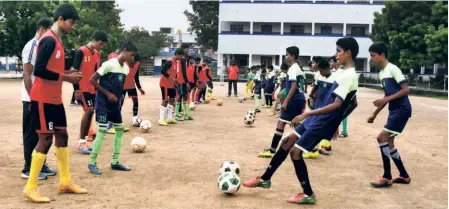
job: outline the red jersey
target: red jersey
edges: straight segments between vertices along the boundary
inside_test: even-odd
[[[237,80],[238,76],[238,72],[239,70],[237,66],[231,66],[229,67],[228,68],[228,79],[231,80]]]
[[[110,53],[108,56],[108,60],[115,58],[119,56],[120,55],[114,52]]]
[[[172,59],[171,59],[166,62],[171,62],[171,66],[168,70],[167,73],[168,73],[170,78],[176,79],[177,71],[180,67],[180,62],[178,62]],[[170,88],[174,88],[175,86],[175,85],[174,81],[170,79],[165,77],[166,76],[162,76],[160,80],[160,85],[161,87]]]
[[[83,73],[83,78],[80,80],[79,85],[79,90],[82,92],[88,92],[92,94],[95,94],[95,90],[94,86],[90,83],[90,79],[91,77],[95,72],[95,68],[99,69],[98,68],[99,58],[100,57],[98,52],[94,49],[94,50],[93,54],[92,52],[88,47],[84,46],[80,47],[80,49],[83,53],[83,59],[80,66],[79,71]]]
[[[192,64],[188,66],[187,69],[187,78],[190,83],[194,83],[195,81],[195,74],[197,74],[196,67],[197,69],[197,65]]]
[[[50,30],[41,37],[41,41],[42,40],[47,37],[53,38],[55,42],[55,47],[46,65],[46,69],[59,74],[59,80],[56,81],[44,79],[36,76],[31,92],[30,97],[32,101],[37,101],[50,104],[62,104],[62,77],[64,73],[65,65],[64,59],[65,57],[64,51],[64,47],[59,38]],[[40,42],[37,47],[37,51],[39,51]]]
[[[185,84],[186,82],[184,78],[184,77],[181,65],[179,66],[181,67],[177,68],[177,80],[178,84]],[[192,64],[186,63],[186,72],[185,72],[187,75],[187,70],[191,65]],[[184,61],[186,60],[181,60]],[[187,79],[188,81],[188,76]]]
[[[198,74],[200,82],[201,81],[207,81],[208,79],[206,75],[206,67],[203,65],[201,65],[202,69]]]
[[[131,67],[126,63],[129,67],[129,71],[128,75],[127,75],[125,80],[124,87],[125,90],[137,88],[134,86],[136,85],[135,80],[135,76],[137,72],[138,74],[138,70],[140,66],[140,62],[136,62],[133,67]]]

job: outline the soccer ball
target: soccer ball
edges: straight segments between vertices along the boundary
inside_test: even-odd
[[[133,116],[132,121],[132,125],[135,127],[139,127],[141,122],[142,122],[141,118],[138,116]]]
[[[219,99],[218,101],[217,99],[217,106],[222,106],[223,104],[223,100]]]
[[[249,114],[247,114],[244,119],[245,126],[246,125],[251,126],[254,122],[255,121],[255,117]]]
[[[256,117],[256,113],[254,109],[251,109],[247,111],[247,115],[250,115],[254,117],[255,118]]]
[[[237,175],[241,174],[240,173],[240,169],[239,166],[236,162],[232,161],[225,161],[221,166],[219,172],[220,170],[220,174],[222,174],[226,172],[231,172],[236,174]]]
[[[243,103],[244,100],[245,102],[245,97],[241,96],[239,98],[239,103]]]
[[[231,172],[225,172],[219,176],[218,180],[217,185],[220,190],[221,191],[226,194],[231,194],[235,193],[239,190],[241,183],[240,178],[235,174]]]
[[[193,109],[194,111],[196,107],[194,102],[191,102],[189,105],[189,109],[193,111]]]
[[[141,131],[145,133],[149,132],[152,126],[151,122],[147,120],[145,120],[140,123],[140,129],[143,130]]]
[[[138,152],[139,153],[144,151],[147,145],[147,144],[146,140],[142,137],[136,137],[132,139],[131,144],[132,148],[134,152]]]
[[[211,100],[210,98],[206,98],[205,101],[206,104],[209,104]]]

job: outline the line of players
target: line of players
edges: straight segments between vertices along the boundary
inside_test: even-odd
[[[334,137],[340,123],[352,113],[358,105],[356,95],[358,87],[358,77],[355,70],[355,60],[360,50],[356,39],[347,37],[339,39],[336,43],[336,52],[334,62],[340,67],[334,74],[330,70],[330,61],[323,59],[319,60],[317,64],[320,74],[316,76],[315,85],[311,93],[314,103],[310,105],[310,111],[305,111],[306,101],[304,93],[305,75],[298,64],[299,48],[295,46],[287,47],[286,54],[288,69],[285,65],[280,68],[286,75],[280,94],[281,104],[281,114],[272,141],[271,148],[258,155],[272,158],[267,169],[262,176],[244,182],[243,186],[252,188],[259,187],[267,189],[271,187],[271,178],[290,153],[297,177],[303,191],[288,199],[288,203],[305,204],[314,204],[317,200],[309,181],[308,171],[304,159],[306,154],[317,152],[316,146],[330,146],[329,141],[324,139],[330,139]],[[378,114],[389,103],[389,115],[387,123],[377,137],[384,167],[384,174],[369,184],[374,188],[389,187],[394,183],[409,184],[411,180],[404,166],[398,151],[394,144],[394,140],[403,130],[408,120],[411,116],[411,105],[407,95],[409,91],[406,80],[401,71],[396,65],[388,62],[388,50],[386,45],[382,43],[374,43],[369,49],[372,63],[381,68],[380,77],[385,94],[384,98],[373,101],[376,111],[366,120],[372,124]],[[399,171],[399,176],[393,179],[391,173],[390,158],[394,162]],[[290,124],[295,130],[283,137],[284,129],[286,124]],[[282,139],[282,144],[278,147]]]

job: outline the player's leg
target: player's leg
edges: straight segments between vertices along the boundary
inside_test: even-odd
[[[390,133],[384,130],[383,129],[377,137],[377,139],[379,146],[380,150],[383,164],[384,173],[383,175],[378,177],[374,182],[370,182],[373,187],[388,187],[392,185],[392,180],[390,160],[390,150],[388,146],[388,140],[390,137]]]
[[[391,158],[395,164],[399,172],[399,177],[397,177],[393,179],[393,183],[405,184],[409,184],[411,181],[411,179],[408,174],[404,166],[398,150],[395,146],[394,143],[395,136],[393,136],[388,139],[388,144]]]
[[[116,131],[113,141],[113,156],[111,162],[111,169],[115,170],[126,171],[131,171],[131,169],[120,162],[120,154],[123,143],[124,125],[123,127],[122,117],[119,109],[114,109],[114,107],[113,106],[108,114],[108,120],[113,124]]]
[[[83,111],[84,113],[82,119],[81,118],[80,131],[79,138],[77,148],[84,154],[90,154],[90,144],[87,143],[89,129],[91,124],[92,118],[94,112],[93,107],[94,109],[94,102],[93,97],[90,93],[84,92],[82,93],[81,94],[81,99],[83,107]]]
[[[160,87],[162,96],[162,99],[160,109],[160,117],[158,123],[159,125],[166,126],[168,125],[166,121],[165,120],[165,113],[166,113],[168,108],[167,108],[169,96],[168,98],[168,89],[164,87]]]
[[[189,84],[182,84],[181,86],[180,84],[181,90],[180,92],[182,93],[181,96],[182,100],[182,104],[184,115],[184,119],[187,120],[193,120],[189,113],[189,109],[187,101],[188,93],[188,89],[187,85]]]
[[[343,129],[340,135],[342,138],[348,137],[347,118],[345,118],[342,122],[342,129]]]
[[[90,156],[88,164],[88,168],[90,172],[96,175],[101,175],[102,171],[97,167],[97,158],[102,146],[104,139],[105,136],[107,132],[108,121],[107,120],[107,116],[106,112],[103,111],[99,112],[97,111],[96,115],[96,119],[98,123],[98,129],[96,137],[93,144],[93,148],[91,153]]]
[[[232,92],[232,85],[233,81],[232,80],[228,80],[228,97],[230,97]]]
[[[30,170],[32,157],[32,154],[39,140],[38,134],[36,133],[35,124],[35,119],[32,114],[31,109],[31,102],[23,102],[23,138],[24,158],[25,162],[24,167],[22,171],[22,178],[28,179],[30,174]],[[39,180],[47,179],[47,174],[41,171],[38,177]],[[50,170],[54,172],[49,174],[54,174],[55,176],[56,172],[47,167],[49,171]],[[43,171],[45,167],[45,163],[42,169]]]
[[[272,138],[272,142],[270,148],[265,150],[262,152],[258,153],[258,155],[259,157],[272,158],[276,152],[277,148],[282,137],[283,136],[286,123],[285,121],[281,120],[280,119],[277,123],[276,129],[274,134]]]
[[[234,80],[233,82],[234,92],[234,96],[237,97],[238,95],[237,84],[237,80]]]
[[[255,100],[254,98],[256,107],[255,110],[257,112],[261,112],[260,110],[261,106],[260,101],[261,103],[261,99],[260,90],[255,90],[254,94],[255,96]]]
[[[181,107],[180,107],[183,95],[182,88],[182,84],[178,84],[178,89],[176,97],[175,112],[175,120],[178,121],[182,121],[185,120],[181,117],[180,110]]]
[[[165,121],[169,124],[175,124],[176,122],[176,121],[173,117],[173,109],[175,102],[176,95],[176,91],[175,88],[169,88],[168,91],[168,97],[167,114],[167,121]]]

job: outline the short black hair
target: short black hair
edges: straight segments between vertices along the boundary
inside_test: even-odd
[[[201,60],[201,58],[200,57],[196,57],[194,60],[196,61],[194,62],[200,62]]]
[[[352,59],[355,60],[359,52],[359,46],[357,42],[354,38],[350,37],[344,37],[346,38],[341,38],[337,40],[336,45],[340,47],[345,51],[351,50]]]
[[[64,4],[59,5],[55,11],[54,17],[54,21],[57,21],[59,17],[62,17],[64,21],[70,19],[74,20],[78,20],[79,18],[78,12],[76,10],[72,5],[68,3],[64,3]]]
[[[134,61],[136,62],[140,62],[141,58],[140,54],[138,52],[134,57]]]
[[[266,68],[270,69],[274,69],[273,66],[274,65],[268,65],[268,67]]]
[[[263,69],[261,72],[262,74],[267,72],[266,69]]]
[[[330,59],[334,62],[337,62],[336,56],[332,56]]]
[[[124,51],[122,50],[126,49],[126,51],[131,52],[138,52],[138,51],[137,47],[135,43],[131,41],[125,41],[121,44],[120,51]]]
[[[174,53],[175,57],[177,55],[185,55],[184,49],[182,48],[177,48]]]
[[[263,68],[267,67],[266,66],[265,64],[262,64],[258,67]]]
[[[282,63],[281,67],[280,65],[281,70],[286,70],[290,67],[285,63]]]
[[[189,44],[185,43],[182,43],[181,46],[182,49],[190,48]]]
[[[291,46],[287,48],[286,47],[286,52],[292,56],[296,57],[294,58],[297,59],[298,59],[299,55],[299,48],[295,46]]]
[[[312,67],[312,63],[313,65],[312,61],[309,61],[308,64],[309,67]]]
[[[325,58],[321,59],[318,63],[317,68],[320,69],[330,69],[330,63],[328,59],[323,59]]]
[[[92,34],[91,36],[91,40],[98,41],[108,42],[108,38],[107,34],[103,31],[99,30],[95,30]]]
[[[49,18],[45,17],[43,18],[42,18],[38,21],[37,25],[36,30],[39,30],[41,28],[45,29],[49,29],[52,25],[52,21]]]
[[[313,56],[312,58],[312,62],[313,61],[317,63],[318,63],[324,58],[320,56]]]
[[[386,44],[384,43],[376,43],[372,44],[369,48],[369,52],[371,52],[379,54],[379,55],[384,54],[386,58],[388,55],[388,48]]]

